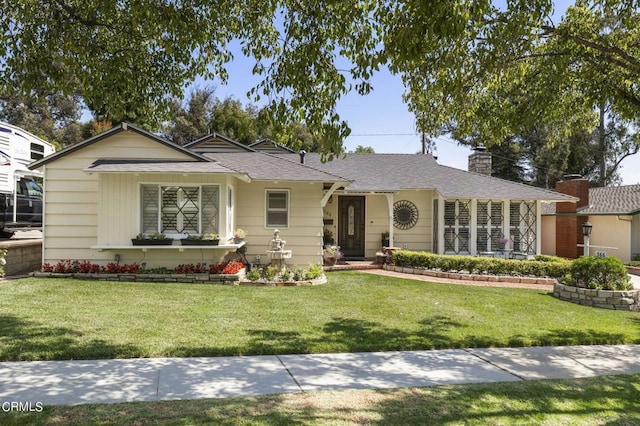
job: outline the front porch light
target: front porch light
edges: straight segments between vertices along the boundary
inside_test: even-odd
[[[591,223],[587,221],[588,222],[583,223],[582,226],[582,235],[585,237],[590,237],[592,230],[593,227]]]

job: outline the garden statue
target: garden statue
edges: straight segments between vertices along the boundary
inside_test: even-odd
[[[277,251],[281,251],[283,250],[286,243],[286,241],[281,239],[279,235],[280,232],[277,228],[274,232],[274,236],[272,240],[271,241],[271,250]]]

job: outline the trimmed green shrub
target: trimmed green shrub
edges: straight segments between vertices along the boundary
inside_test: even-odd
[[[540,254],[534,256],[534,260],[541,262],[561,262],[566,261],[566,259],[561,257],[550,255],[546,255]]]
[[[310,280],[315,279],[319,277],[323,274],[323,267],[315,263],[311,263],[307,269],[305,271],[305,278]]]
[[[250,271],[246,273],[246,279],[247,279],[252,282],[258,281],[261,277],[261,271],[257,267],[253,267]]]
[[[599,258],[594,256],[583,256],[573,261],[571,268],[571,277],[574,285],[591,289],[616,290],[628,290],[633,288],[623,263],[619,259],[612,257]]]
[[[432,253],[400,250],[393,252],[392,261],[398,265],[417,268],[436,269],[446,272],[452,271],[484,274],[550,277],[559,278],[569,273],[571,262],[565,259],[553,256],[547,256],[541,260],[519,260],[469,256],[437,255]]]
[[[275,281],[276,278],[278,274],[278,269],[276,266],[272,265],[268,265],[264,270],[264,276],[267,281],[271,282]]]

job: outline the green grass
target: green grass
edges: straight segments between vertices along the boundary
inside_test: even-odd
[[[548,291],[435,284],[352,272],[330,273],[328,284],[311,287],[240,287],[230,286],[82,281],[67,279],[22,279],[0,283],[0,360],[98,359],[103,358],[277,354],[405,350],[471,347],[640,343],[640,314],[583,307],[554,299]]]
[[[548,380],[382,390],[360,390],[208,400],[46,407],[42,413],[2,413],[2,425],[94,425],[98,424],[173,425],[197,425],[204,424],[227,425],[283,425],[294,424],[317,425],[374,424],[407,425],[594,425],[640,425],[640,375],[628,375],[566,380]]]

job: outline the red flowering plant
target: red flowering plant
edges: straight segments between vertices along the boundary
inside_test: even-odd
[[[78,272],[83,273],[99,273],[100,271],[100,266],[97,264],[92,263],[86,260],[85,261],[79,262],[78,265]]]
[[[63,259],[58,262],[53,268],[53,272],[58,273],[72,273],[77,272],[78,268],[78,263],[77,261],[73,262],[69,259]]]
[[[222,270],[222,274],[235,274],[237,273],[245,266],[243,262],[236,260],[234,260],[226,264]]]
[[[198,263],[196,264],[181,264],[177,266],[174,270],[175,273],[180,274],[206,273],[208,272],[206,266],[206,264],[202,263]]]
[[[222,274],[222,272],[224,268],[226,265],[224,262],[220,262],[215,264],[210,265],[209,269],[209,273],[212,274]]]
[[[126,264],[120,265],[114,262],[110,262],[105,266],[101,268],[101,272],[106,273],[112,273],[116,274],[123,273],[139,273],[141,268],[140,265],[135,263],[131,264]]]
[[[233,260],[229,262],[222,262],[215,264],[210,265],[209,270],[209,274],[236,274],[245,266],[244,263],[238,260]]]

